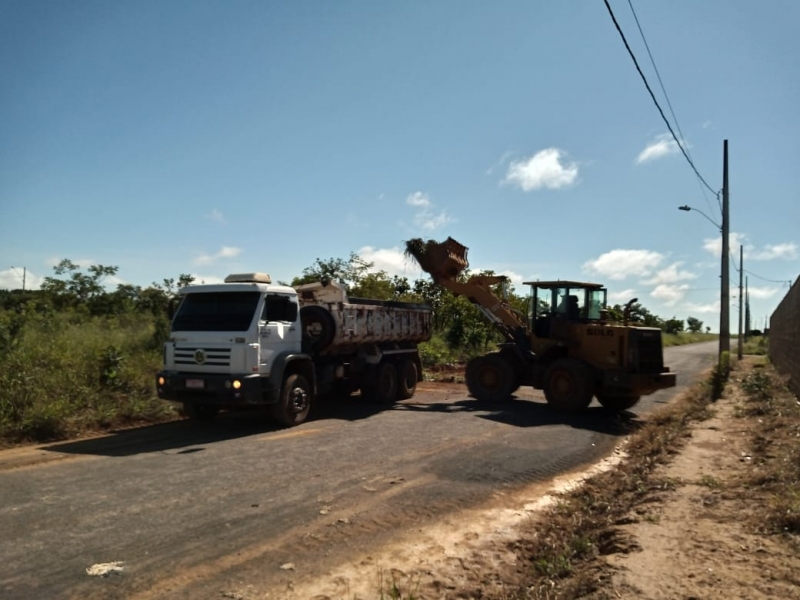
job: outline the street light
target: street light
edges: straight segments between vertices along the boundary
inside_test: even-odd
[[[727,212],[723,209],[723,214],[722,225],[718,224],[714,220],[701,210],[686,205],[677,207],[680,211],[694,211],[699,213],[715,226],[722,236],[720,310],[719,343],[719,354],[718,359],[721,360],[722,354],[730,351],[729,308],[729,274],[728,249]],[[727,203],[722,206],[727,208]]]

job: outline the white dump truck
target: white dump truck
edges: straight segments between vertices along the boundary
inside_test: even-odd
[[[266,273],[228,275],[223,284],[190,285],[180,290],[181,301],[172,320],[170,337],[164,348],[164,367],[155,377],[159,398],[182,403],[185,413],[194,419],[212,419],[220,410],[269,405],[275,418],[285,426],[297,425],[305,421],[316,398],[329,394],[347,394],[360,390],[363,396],[386,404],[413,396],[422,373],[417,344],[431,337],[431,309],[428,305],[349,298],[344,287],[334,282],[318,282],[292,287],[274,284]]]

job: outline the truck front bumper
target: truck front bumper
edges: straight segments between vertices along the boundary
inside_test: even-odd
[[[270,378],[257,375],[190,373],[174,371],[162,371],[156,374],[156,388],[158,397],[165,400],[231,407],[273,403],[277,401],[277,393],[271,383]]]

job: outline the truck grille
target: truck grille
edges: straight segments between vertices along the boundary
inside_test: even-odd
[[[632,329],[630,333],[631,368],[638,373],[660,373],[664,370],[661,331],[657,329],[650,330],[646,329]]]
[[[191,347],[176,347],[174,351],[174,361],[176,365],[191,365],[195,366],[199,365],[218,366],[229,366],[231,359],[231,348],[212,349]]]

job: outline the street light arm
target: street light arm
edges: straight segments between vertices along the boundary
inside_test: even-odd
[[[718,224],[710,217],[702,211],[693,207],[687,205],[678,207],[678,209],[684,211],[694,211],[699,213],[703,216],[710,222],[720,231],[722,231],[722,226]]]

